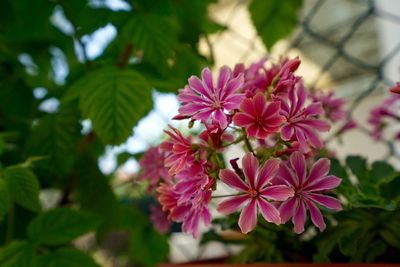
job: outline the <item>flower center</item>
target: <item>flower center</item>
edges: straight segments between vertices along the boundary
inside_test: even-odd
[[[254,198],[258,196],[258,191],[253,189],[249,189],[247,192],[251,198]]]

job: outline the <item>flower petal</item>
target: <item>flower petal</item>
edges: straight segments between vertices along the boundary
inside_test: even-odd
[[[233,117],[233,121],[236,126],[245,127],[247,127],[253,124],[254,124],[254,118],[246,113],[238,112],[240,113],[236,113]]]
[[[281,219],[279,213],[279,212],[276,207],[262,198],[258,198],[258,206],[260,209],[260,211],[265,220],[272,223],[279,224],[281,223]]]
[[[290,140],[293,135],[294,129],[290,124],[285,124],[281,129],[281,135],[282,139],[286,141]]]
[[[220,171],[219,176],[222,182],[240,191],[244,191],[246,192],[249,188],[247,184],[234,172],[232,170],[226,169],[224,169]]]
[[[307,184],[311,183],[317,180],[322,177],[326,176],[328,174],[330,167],[330,163],[329,159],[323,158],[322,158],[315,162],[311,168],[311,169],[307,178]]]
[[[308,185],[303,188],[304,191],[312,192],[316,191],[329,190],[336,188],[341,182],[341,179],[335,176],[331,175],[329,175],[321,178],[312,183]]]
[[[235,196],[221,202],[218,206],[217,210],[223,214],[228,215],[240,209],[240,208],[246,201],[250,199],[248,195],[247,194],[245,195]]]
[[[309,210],[310,211],[311,219],[314,225],[319,228],[320,232],[324,231],[326,227],[323,217],[320,211],[316,205],[310,201],[307,201],[306,203]]]
[[[301,201],[299,201],[299,204],[295,213],[292,219],[292,221],[294,225],[294,231],[298,234],[304,232],[304,226],[306,219],[306,211],[305,204]]]
[[[284,201],[290,197],[292,197],[294,192],[293,191],[291,188],[285,185],[272,185],[274,186],[269,186],[259,192],[261,196],[262,196],[269,199],[277,201]]]
[[[286,223],[290,218],[292,218],[295,212],[297,205],[297,198],[293,197],[282,203],[279,209],[281,220],[282,223]]]
[[[307,196],[318,204],[333,210],[338,211],[342,210],[342,208],[341,204],[339,200],[333,197],[325,195],[313,193],[309,194],[307,194]]]
[[[217,109],[214,114],[216,122],[218,123],[221,129],[225,129],[226,128],[228,124],[226,116],[221,109]]]
[[[201,80],[199,78],[195,76],[191,76],[188,80],[189,87],[194,91],[202,95],[210,100],[212,100],[212,93],[209,89],[205,87]]]
[[[212,73],[210,69],[208,68],[204,68],[202,72],[202,79],[205,86],[211,94],[213,94],[215,93],[215,89],[214,89]]]
[[[258,177],[256,187],[257,191],[258,190],[262,189],[277,173],[279,169],[280,161],[281,160],[275,159],[270,159],[269,161],[268,159],[260,169],[258,173]]]
[[[238,224],[242,232],[246,234],[254,229],[257,223],[257,209],[256,200],[252,199],[243,209],[240,215]]]
[[[260,115],[263,114],[264,110],[265,108],[266,110],[266,99],[263,93],[257,93],[253,98],[253,102],[254,110],[256,113]]]
[[[217,85],[219,90],[222,91],[221,89],[223,89],[230,78],[231,78],[232,74],[230,68],[226,66],[222,66],[224,67],[221,67],[218,79]]]
[[[243,157],[242,162],[243,171],[248,182],[251,187],[251,188],[255,189],[256,179],[256,174],[258,167],[258,162],[257,158],[251,153],[249,152]]]
[[[277,178],[278,177],[283,181],[288,184],[294,187],[297,187],[299,184],[297,177],[297,176],[292,173],[292,172],[284,162],[281,162],[279,170],[277,174]]]
[[[297,175],[299,182],[299,184],[302,184],[305,179],[306,175],[306,164],[305,159],[302,153],[295,151],[290,157],[290,161],[291,165],[294,170],[296,175]]]

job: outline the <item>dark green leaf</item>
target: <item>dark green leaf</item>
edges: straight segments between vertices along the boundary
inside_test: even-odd
[[[380,184],[380,183],[384,183],[393,179],[396,175],[397,174],[395,170],[391,165],[386,162],[382,161],[377,161],[372,164],[371,169],[370,176],[373,182]]]
[[[96,133],[104,143],[111,144],[119,144],[124,141],[132,133],[132,129],[137,123],[152,107],[151,88],[145,79],[138,73],[132,70],[122,70],[115,68],[105,68],[96,71],[85,77],[78,84],[83,87],[80,97],[80,106],[84,117],[91,119],[94,129]]]
[[[26,242],[22,241],[16,241],[0,249],[0,266],[3,267],[41,267],[37,261],[38,257],[36,255],[32,246]]]
[[[79,121],[80,116],[76,103],[69,103],[62,106],[58,112],[54,114],[50,114],[41,119],[34,128],[28,142],[28,153],[32,156],[40,156],[49,157],[37,165],[49,170],[58,175],[67,173],[73,162],[75,152],[80,135],[80,131],[81,127]]]
[[[157,68],[161,73],[165,72],[168,66],[168,59],[173,56],[174,49],[177,43],[177,24],[172,18],[153,14],[149,14],[135,13],[124,27],[121,33],[122,40],[124,40],[133,44],[135,48],[143,51],[143,58]]]
[[[279,40],[291,33],[297,24],[298,20],[298,11],[302,4],[301,0],[286,1],[274,0],[252,0],[249,5],[249,10],[252,21],[263,42],[268,50]]]
[[[378,231],[381,236],[389,245],[394,247],[400,250],[400,241],[390,230],[386,229],[382,229]],[[398,229],[397,230],[398,232]]]
[[[70,248],[64,248],[43,256],[40,261],[40,267],[96,267],[100,266],[88,255],[78,250]]]
[[[16,166],[12,166],[5,169],[3,174],[8,185],[9,190],[11,197],[15,202],[23,207],[32,211],[36,211],[40,210],[39,195],[39,184],[36,177],[32,171],[27,168]]]
[[[348,156],[346,159],[346,163],[352,172],[358,179],[358,180],[361,184],[370,180],[369,174],[368,171],[367,163],[366,159],[359,156]]]
[[[2,221],[10,206],[11,202],[11,200],[8,187],[6,180],[0,178],[0,221]]]
[[[64,208],[58,208],[46,212],[39,215],[33,220],[29,226],[28,231],[29,238],[33,241],[39,244],[54,245],[58,245],[66,243],[96,228],[99,225],[100,221],[98,217],[90,213]]]

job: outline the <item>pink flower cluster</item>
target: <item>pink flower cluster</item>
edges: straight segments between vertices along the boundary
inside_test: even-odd
[[[329,159],[320,159],[313,164],[313,158],[325,145],[319,133],[330,131],[330,124],[326,118],[336,121],[344,118],[343,101],[334,97],[332,93],[309,95],[301,78],[294,73],[300,65],[300,59],[283,59],[277,64],[266,65],[268,60],[264,59],[246,68],[243,64],[236,65],[233,71],[225,66],[221,68],[217,80],[213,79],[211,72],[208,68],[204,69],[200,78],[193,76],[188,79],[188,83],[184,88],[179,90],[178,98],[181,103],[179,114],[173,119],[189,119],[191,124],[197,121],[204,125],[204,130],[197,136],[185,136],[177,129],[171,126],[165,132],[169,137],[159,147],[148,150],[140,162],[143,170],[142,176],[150,181],[151,189],[156,188],[155,192],[164,213],[169,220],[182,223],[182,230],[197,238],[200,224],[210,225],[212,218],[209,206],[213,193],[221,181],[237,192],[226,197],[218,206],[218,211],[228,215],[235,212],[240,212],[238,224],[243,233],[248,233],[256,227],[259,213],[269,223],[282,224],[292,220],[296,234],[304,231],[308,212],[312,223],[322,231],[326,226],[319,205],[337,211],[341,209],[341,203],[335,198],[326,194],[337,187],[342,179],[329,174],[330,164]],[[231,160],[232,169],[226,167],[224,160],[224,148],[234,145],[242,145],[245,151],[239,167],[235,160]]]
[[[382,140],[384,131],[391,123],[400,121],[400,94],[397,92],[400,92],[400,83],[398,83],[389,90],[393,93],[389,97],[382,102],[382,103],[371,110],[370,115],[368,119],[368,123],[372,126],[371,136],[376,140]],[[400,131],[397,130],[393,135],[393,139],[400,140]]]

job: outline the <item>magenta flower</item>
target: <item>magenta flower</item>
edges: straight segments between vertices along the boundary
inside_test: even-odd
[[[313,102],[320,102],[325,112],[325,116],[329,119],[334,122],[344,119],[346,116],[346,112],[344,108],[344,106],[346,102],[343,98],[335,97],[333,91],[332,91],[325,93],[321,91],[318,91],[312,96]]]
[[[162,210],[160,205],[154,204],[150,206],[150,219],[156,230],[164,234],[166,233],[170,230],[172,222],[168,219],[168,213]]]
[[[280,110],[280,101],[275,101],[271,103],[267,103],[265,95],[261,93],[257,93],[252,99],[247,98],[243,100],[240,106],[240,112],[236,113],[233,118],[234,124],[241,127],[245,127],[248,137],[254,137],[260,139],[265,139],[269,134],[274,133],[279,131],[281,125],[285,120],[285,118],[279,114]]]
[[[329,130],[330,126],[328,122],[315,118],[319,115],[323,114],[324,112],[320,103],[315,102],[305,107],[305,102],[307,98],[307,94],[301,82],[298,84],[297,88],[289,91],[288,98],[277,97],[281,102],[281,113],[286,119],[286,120],[281,129],[281,136],[284,141],[298,141],[300,146],[300,150],[305,153],[309,150],[309,145],[316,148],[321,148],[323,144],[318,135],[318,132],[325,132]]]
[[[218,209],[221,213],[228,215],[238,210],[243,206],[238,223],[240,228],[243,233],[247,233],[253,230],[257,223],[258,208],[265,220],[279,225],[281,221],[278,210],[268,200],[282,201],[293,195],[293,191],[286,185],[269,185],[271,180],[275,177],[279,167],[279,160],[273,159],[266,161],[263,165],[259,167],[258,161],[251,153],[247,153],[242,160],[243,172],[245,177],[245,181],[240,178],[236,173],[228,169],[221,170],[220,175],[221,181],[242,193],[230,198],[219,204]]]
[[[195,158],[195,151],[192,146],[191,139],[183,136],[179,130],[170,125],[168,126],[173,130],[171,131],[164,130],[164,132],[170,136],[171,138],[160,144],[160,150],[166,153],[166,157],[164,162],[165,166],[169,168],[169,174],[173,175],[177,173],[194,162]]]
[[[190,117],[193,119],[200,120],[204,122],[213,121],[218,123],[222,129],[225,129],[229,123],[228,118],[228,114],[239,107],[240,103],[244,96],[244,95],[237,92],[243,86],[243,78],[241,74],[237,77],[232,77],[232,71],[227,67],[225,66],[221,68],[216,86],[215,87],[210,69],[206,68],[202,71],[202,80],[195,76],[190,77],[188,81],[188,86],[180,90],[178,97],[182,105],[179,109],[180,117]]]
[[[167,182],[172,179],[168,173],[168,169],[164,165],[164,159],[165,161],[164,153],[159,150],[159,147],[151,147],[146,151],[142,157],[139,162],[140,167],[142,168],[142,172],[139,177],[140,180],[149,180],[149,185],[148,190],[150,191],[154,189],[160,180],[160,179]]]
[[[317,204],[338,211],[342,209],[341,205],[338,199],[323,194],[323,192],[334,189],[341,183],[341,179],[332,175],[328,175],[330,167],[330,161],[324,158],[319,160],[312,165],[308,175],[306,163],[304,155],[297,151],[292,154],[289,159],[290,165],[283,163],[280,166],[277,176],[277,184],[284,184],[290,186],[294,191],[294,196],[282,203],[279,209],[282,222],[285,223],[291,218],[294,225],[294,231],[299,234],[303,232],[307,214],[307,210],[309,210],[313,224],[322,232],[326,227],[325,222]]]
[[[400,94],[400,82],[397,82],[395,86],[394,86],[389,89],[390,91],[391,92],[396,94]]]
[[[400,108],[400,94],[392,94],[391,96],[378,106],[371,110],[370,115],[368,119],[368,123],[372,125],[373,127],[371,134],[374,139],[378,140],[382,139],[383,131],[389,124],[390,126],[390,121],[394,122],[400,120],[399,112]],[[395,133],[395,139],[396,137],[399,132]]]

